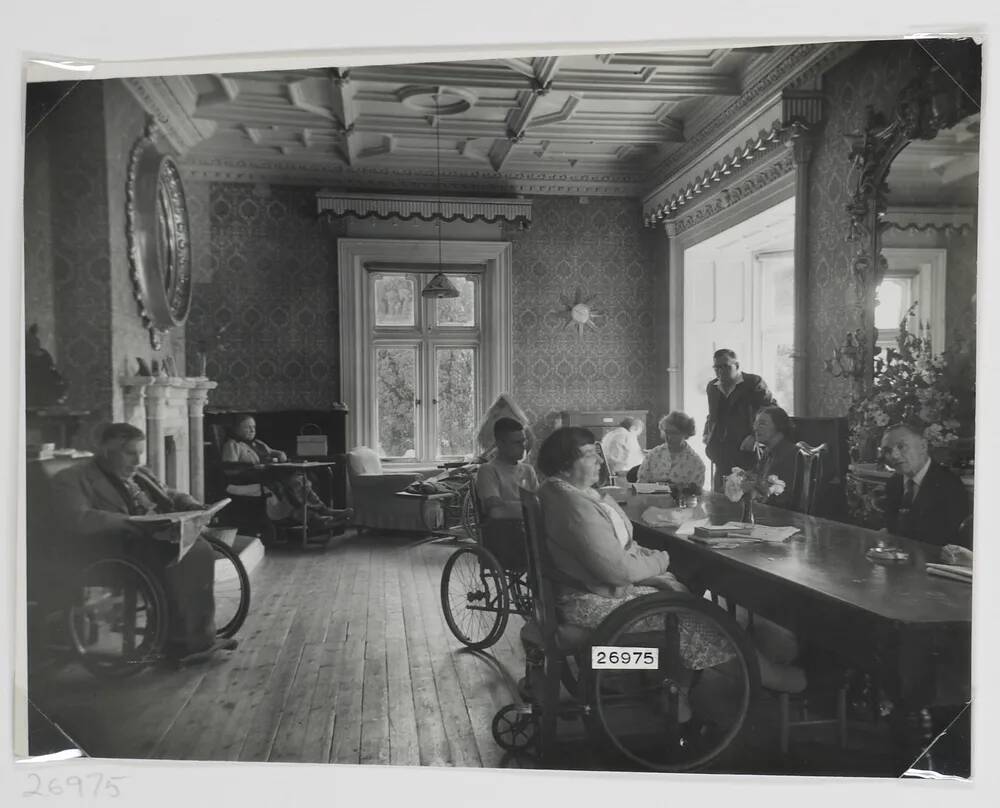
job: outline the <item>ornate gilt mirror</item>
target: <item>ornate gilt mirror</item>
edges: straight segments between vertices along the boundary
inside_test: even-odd
[[[127,185],[127,230],[130,264],[134,288],[144,326],[149,329],[152,347],[159,350],[163,334],[186,321],[191,302],[191,256],[187,205],[178,169],[174,159],[158,150],[155,128],[151,122],[146,131],[132,148]]]
[[[981,91],[981,50],[968,41],[939,42],[934,51],[923,49],[913,78],[900,93],[890,118],[869,107],[866,127],[862,132],[849,136],[852,167],[851,197],[847,207],[849,218],[849,239],[858,245],[852,264],[858,291],[861,313],[860,346],[864,354],[858,358],[865,372],[856,377],[856,396],[864,393],[872,384],[874,365],[872,358],[876,338],[875,315],[878,289],[889,266],[883,251],[884,233],[897,222],[887,217],[890,207],[890,173],[897,159],[907,146],[916,141],[934,141],[943,130],[960,129],[948,136],[954,141],[977,130]],[[912,166],[915,149],[900,164],[897,174],[901,176]]]

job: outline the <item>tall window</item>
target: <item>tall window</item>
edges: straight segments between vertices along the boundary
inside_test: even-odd
[[[759,273],[759,291],[760,297],[757,309],[759,313],[760,372],[771,387],[776,399],[789,413],[793,415],[794,389],[794,371],[793,360],[794,338],[794,270],[793,253],[789,251],[767,253],[759,253],[755,256]]]
[[[877,345],[882,348],[896,347],[900,323],[912,305],[917,304],[914,314],[907,326],[911,331],[918,331],[922,326],[928,328],[934,352],[941,352],[945,346],[945,308],[946,250],[933,248],[886,248],[882,250],[888,267],[877,291],[877,299],[874,315],[874,325],[878,332]]]
[[[482,318],[484,292],[480,274],[448,275],[460,293],[458,298],[432,299],[422,298],[420,292],[434,273],[380,271],[367,274],[372,328],[369,343],[372,397],[375,449],[384,460],[438,461],[461,458],[476,451],[475,438],[480,413],[484,410],[481,387],[483,339]]]

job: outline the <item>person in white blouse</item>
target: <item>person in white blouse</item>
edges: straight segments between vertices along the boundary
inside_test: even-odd
[[[704,487],[706,470],[704,462],[690,446],[687,441],[696,431],[695,420],[681,411],[673,411],[661,418],[658,425],[664,443],[648,452],[640,467],[637,477],[637,482],[657,482]]]
[[[641,464],[644,458],[644,454],[638,439],[644,428],[643,421],[626,416],[620,423],[618,427],[609,431],[601,440],[601,446],[610,474],[624,476],[627,472]]]

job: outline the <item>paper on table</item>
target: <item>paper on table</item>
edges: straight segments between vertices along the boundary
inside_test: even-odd
[[[204,527],[208,525],[215,513],[216,513],[232,501],[228,498],[224,498],[202,510],[197,510],[130,516],[129,521],[140,525],[144,523],[150,526],[153,539],[179,543],[178,562],[182,559],[193,545]],[[167,523],[161,528],[153,527]]]
[[[973,574],[972,568],[963,566],[943,564],[933,563],[927,563],[926,567],[929,572],[944,572],[961,576],[965,578],[971,579]]]
[[[768,542],[774,542],[778,543],[783,542],[792,536],[800,532],[800,529],[794,526],[767,526],[758,524],[754,526],[751,537],[757,540]]]
[[[684,522],[678,529],[675,535],[689,538],[693,535],[695,526],[705,525],[709,524],[709,519],[705,518],[704,519],[690,520]]]
[[[949,569],[943,569],[929,565],[927,565],[927,573],[933,575],[971,584],[973,580],[972,575],[961,574]]]
[[[688,508],[674,508],[672,509],[649,506],[642,514],[641,518],[647,524],[653,526],[679,526],[684,524],[694,514],[694,509]]]
[[[637,494],[665,493],[670,494],[670,486],[660,483],[643,483],[635,482],[633,486]]]

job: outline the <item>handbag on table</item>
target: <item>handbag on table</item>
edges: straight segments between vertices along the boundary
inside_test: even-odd
[[[306,457],[315,456],[328,456],[328,439],[327,435],[323,434],[321,428],[315,424],[310,423],[302,426],[296,440],[297,445],[296,450],[298,456]]]

